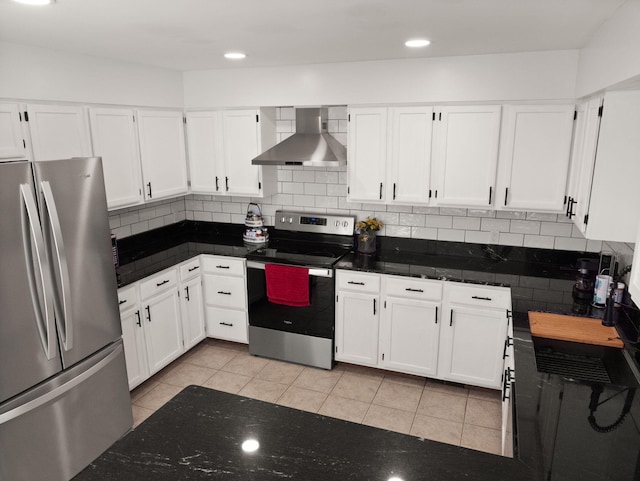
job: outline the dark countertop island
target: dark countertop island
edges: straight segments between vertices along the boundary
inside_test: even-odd
[[[515,457],[511,459],[435,442],[193,386],[189,387],[117,443],[78,476],[78,480],[296,479],[307,480],[347,479],[362,480],[448,480],[544,480],[573,481],[608,480],[623,481],[640,480],[640,395],[635,396],[636,383],[600,383],[576,379],[566,375],[539,372],[525,312],[533,309],[567,313],[571,312],[571,266],[580,253],[558,253],[514,248],[488,252],[481,246],[463,246],[448,242],[436,247],[426,243],[418,253],[408,240],[399,240],[394,248],[381,250],[378,257],[346,256],[337,267],[380,273],[442,278],[458,281],[510,285],[514,301],[515,389]],[[201,253],[242,256],[247,252],[239,238],[216,226],[198,226],[191,223],[156,239],[149,233],[146,238],[124,242],[119,273],[126,284]],[[252,454],[243,453],[241,445],[249,436],[259,441],[260,448]],[[635,347],[637,329],[623,333],[629,347]]]

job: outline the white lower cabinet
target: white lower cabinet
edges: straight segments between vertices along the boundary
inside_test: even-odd
[[[182,330],[185,350],[192,348],[206,337],[205,328],[204,305],[202,282],[202,277],[200,274],[200,257],[184,262],[179,268],[180,276],[180,286],[179,291],[181,306]]]
[[[469,286],[446,283],[444,287],[443,306],[443,325],[441,330],[438,378],[478,386],[497,389],[501,387],[504,360],[503,356],[505,340],[507,336],[508,318],[510,314],[510,294],[508,288],[484,286]]]
[[[118,291],[124,349],[129,388],[133,389],[149,377],[148,363],[146,357],[145,341],[142,326],[141,308],[139,300],[137,283],[123,288]]]
[[[501,389],[506,367],[507,348],[512,346],[512,336],[507,340],[511,301],[510,288],[464,284],[400,276],[336,270],[336,360],[494,389]],[[513,378],[513,364],[509,368]]]
[[[221,339],[248,344],[248,313],[245,259],[211,255],[202,255],[202,261],[205,308],[206,330],[206,336]]]

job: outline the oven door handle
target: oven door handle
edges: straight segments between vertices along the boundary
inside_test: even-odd
[[[333,269],[322,269],[303,266],[291,266],[294,267],[298,267],[307,268],[309,272],[309,276],[314,277],[326,277],[330,278],[333,277]],[[265,270],[265,263],[263,263],[252,261],[247,261],[246,265],[247,269],[256,269]]]

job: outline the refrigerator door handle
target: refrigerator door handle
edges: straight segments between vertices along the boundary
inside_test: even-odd
[[[57,350],[56,346],[53,305],[51,297],[52,287],[49,266],[45,259],[44,238],[39,221],[37,208],[33,191],[30,184],[20,184],[20,191],[22,205],[21,222],[23,247],[27,261],[27,275],[30,293],[38,332],[46,358],[50,360],[56,357]],[[38,276],[34,271],[34,249],[35,251],[35,259],[38,265]],[[42,294],[42,301],[38,293]]]
[[[110,353],[80,374],[75,376],[43,395],[34,398],[12,409],[0,414],[0,426],[5,423],[52,402],[61,397],[68,392],[94,375],[101,370],[123,352],[121,346],[117,346]]]
[[[63,347],[67,352],[73,348],[73,321],[71,311],[70,288],[70,279],[66,252],[64,246],[61,226],[53,194],[50,185],[48,181],[41,181],[41,186],[47,214],[52,233],[53,241],[53,248],[57,261],[59,272],[59,291],[54,288],[54,295],[56,299],[60,316],[62,317],[62,322],[60,326]]]

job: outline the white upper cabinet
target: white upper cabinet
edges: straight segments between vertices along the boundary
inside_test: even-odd
[[[640,190],[637,186],[637,180],[640,176],[640,91],[620,91],[605,93],[598,133],[597,126],[597,103],[592,106],[591,122],[587,127],[589,135],[585,135],[583,174],[580,179],[581,187],[591,195],[578,200],[574,220],[582,229],[588,239],[628,242],[636,242],[636,235],[640,218]]]
[[[388,133],[387,124],[387,108],[367,107],[354,107],[349,109],[348,160],[348,192],[347,197],[348,201],[367,202],[383,202],[387,201],[384,189],[387,160],[387,137]]]
[[[19,104],[5,103],[0,103],[0,159],[17,158],[25,158],[27,154],[23,140],[20,109]]]
[[[85,108],[76,106],[43,105],[27,104],[28,119],[34,160],[38,161],[91,156],[92,152],[88,122]]]
[[[506,105],[504,109],[500,147],[496,202],[495,207],[508,210],[561,211],[563,207],[568,170],[573,125],[574,105]]]
[[[186,112],[187,138],[187,147],[189,163],[189,174],[191,191],[195,193],[216,194],[224,192],[224,181],[222,157],[222,140],[220,112]]]
[[[434,147],[433,151],[434,189],[432,200],[438,205],[454,206],[488,207],[494,205],[496,170],[500,132],[500,121],[501,107],[494,105],[484,106],[457,106],[437,108],[434,126]]]
[[[146,110],[137,110],[137,120],[145,193],[145,200],[153,200],[181,195],[187,193],[187,174],[183,119],[183,113],[178,111]]]
[[[390,203],[416,204],[418,203],[425,204],[429,202],[431,167],[433,107],[397,107],[389,109],[391,120],[391,152],[389,165],[386,198]]]
[[[276,169],[272,167],[264,167],[251,164],[252,159],[275,144],[275,109],[223,110],[222,115],[224,182],[224,193],[231,195],[250,195],[256,197],[263,197],[276,192]]]
[[[91,135],[95,155],[102,158],[108,209],[112,209],[139,204],[143,201],[139,150],[133,109],[103,108],[92,108],[89,110]]]

